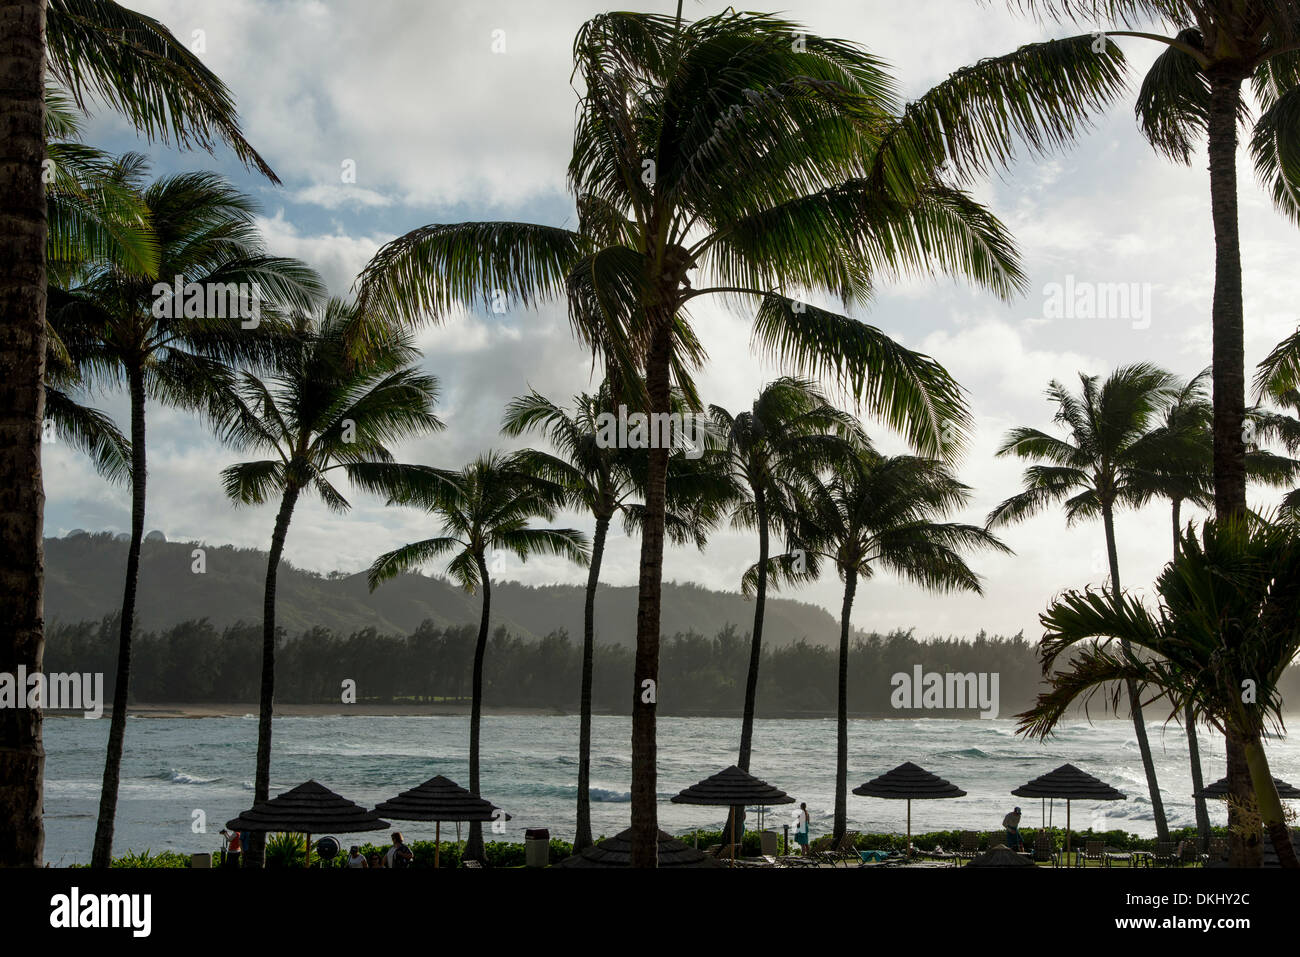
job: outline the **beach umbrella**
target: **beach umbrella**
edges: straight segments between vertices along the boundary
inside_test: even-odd
[[[671,799],[671,803],[730,807],[748,805],[768,806],[793,803],[794,799],[783,791],[753,776],[733,765],[687,788]],[[735,816],[732,815],[730,841],[733,863],[735,856]]]
[[[464,822],[478,821],[482,822],[512,818],[489,802],[476,796],[444,776],[438,775],[421,784],[377,805],[374,812],[394,820],[411,821],[435,821],[435,869],[439,866],[440,844],[440,826],[443,821]]]
[[[553,867],[568,868],[617,868],[630,866],[631,828],[615,836],[588,847],[582,851],[556,863]],[[709,856],[660,830],[658,834],[658,853],[657,864],[658,868],[677,867],[717,867],[722,866],[718,859]]]
[[[226,827],[233,830],[274,833],[304,833],[307,837],[306,867],[310,864],[312,834],[338,833],[352,833],[387,829],[389,822],[313,780],[308,781],[249,809],[227,822]]]
[[[1194,794],[1193,798],[1221,799],[1225,798],[1230,794],[1227,778],[1225,777],[1207,786]],[[1273,780],[1281,799],[1288,800],[1300,798],[1300,789],[1274,776]]]
[[[965,796],[967,792],[911,762],[905,763],[853,789],[855,795],[888,799],[903,799],[907,801],[907,846],[911,853],[911,800],[920,800],[958,798]]]
[[[1106,801],[1127,799],[1125,795],[1104,782],[1067,763],[1048,773],[1032,780],[1009,793],[1019,797],[1062,798],[1067,801],[1067,840],[1066,853],[1068,857],[1071,842],[1070,825],[1071,802],[1075,800]]]

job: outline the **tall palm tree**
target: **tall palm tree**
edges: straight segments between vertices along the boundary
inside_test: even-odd
[[[687,311],[699,297],[720,296],[727,304],[756,303],[753,344],[797,374],[833,376],[868,411],[899,430],[924,454],[956,455],[963,444],[969,418],[958,386],[937,362],[900,347],[880,330],[796,297],[826,296],[849,306],[864,303],[877,282],[901,274],[950,273],[1009,296],[1024,286],[1014,248],[1001,223],[960,187],[975,175],[1008,159],[1016,139],[1040,153],[1063,143],[1120,89],[1119,53],[1112,47],[1094,55],[1089,36],[1039,44],[969,67],[901,110],[882,62],[855,44],[817,36],[780,17],[732,11],[688,23],[678,16],[619,12],[599,15],[582,26],[574,45],[575,71],[583,81],[568,179],[579,211],[579,229],[507,222],[436,224],[414,230],[381,248],[363,274],[360,297],[388,303],[411,319],[440,318],[453,308],[503,299],[517,305],[566,300],[573,329],[631,387],[651,416],[669,413],[672,386],[688,389],[690,371],[706,358]],[[657,865],[655,702],[650,690],[657,682],[668,450],[650,449],[639,583],[632,716],[632,864],[649,868]]]
[[[968,502],[971,489],[957,480],[941,460],[907,455],[887,456],[877,452],[861,437],[853,454],[843,458],[824,475],[807,474],[784,522],[794,547],[774,564],[775,577],[792,582],[817,578],[825,561],[831,565],[844,583],[838,663],[836,790],[832,839],[842,840],[847,828],[847,765],[848,743],[847,694],[851,615],[859,580],[869,580],[882,570],[934,592],[965,591],[982,594],[980,579],[967,563],[962,553],[980,548],[1009,554],[1009,549],[985,527],[941,521]]]
[[[1215,241],[1215,278],[1211,310],[1215,511],[1220,519],[1245,513],[1247,477],[1243,286],[1239,229],[1236,154],[1241,131],[1250,131],[1249,146],[1257,177],[1269,188],[1275,205],[1291,219],[1300,221],[1300,11],[1288,0],[1017,0],[1017,5],[1119,36],[1150,40],[1164,47],[1143,79],[1135,107],[1139,127],[1154,148],[1175,162],[1189,165],[1203,138],[1207,145],[1210,205]],[[1250,795],[1249,774],[1240,744],[1230,737],[1227,743],[1227,773],[1230,789],[1240,800]],[[1256,851],[1245,845],[1234,827],[1230,857],[1236,866],[1259,862]],[[1243,90],[1247,83],[1260,110],[1254,119]]]
[[[749,409],[735,414],[716,404],[709,407],[714,429],[723,445],[723,464],[733,487],[732,527],[757,531],[758,556],[752,592],[755,601],[737,767],[748,772],[750,763],[770,558],[770,533],[781,530],[781,517],[788,513],[792,490],[802,475],[831,464],[850,452],[849,438],[860,431],[856,418],[833,407],[812,380],[786,376],[765,384]],[[743,833],[744,806],[732,807],[724,833]]]
[[[595,522],[585,594],[583,645],[580,685],[580,713],[575,853],[593,843],[590,819],[590,765],[595,626],[595,601],[608,531],[613,520],[620,517],[628,534],[636,533],[644,517],[644,457],[601,440],[603,417],[618,415],[612,383],[605,379],[594,394],[575,395],[570,413],[535,391],[512,400],[506,410],[502,432],[510,437],[536,431],[547,435],[555,454],[530,449],[517,453],[514,460],[528,471],[546,477],[564,488],[568,506],[589,511]],[[694,468],[684,456],[674,456],[670,465],[667,486],[666,534],[674,544],[694,543],[701,550],[706,542],[706,533],[715,520],[714,510],[730,489],[706,464]]]
[[[1020,732],[1042,738],[1048,736],[1070,707],[1121,681],[1150,688],[1169,701],[1172,715],[1190,705],[1196,716],[1243,745],[1252,786],[1251,794],[1283,867],[1299,867],[1263,745],[1263,732],[1272,722],[1280,727],[1282,705],[1277,682],[1300,651],[1300,537],[1295,526],[1248,520],[1206,521],[1200,540],[1192,529],[1183,536],[1178,555],[1163,571],[1156,585],[1161,605],[1154,614],[1136,599],[1111,592],[1068,591],[1041,616],[1046,632],[1041,649],[1045,672],[1066,652],[1074,653],[1064,669],[1048,675],[1049,688],[1021,718]],[[1094,640],[1120,638],[1121,652],[1094,644]],[[1112,707],[1118,706],[1118,689],[1108,695]],[[1139,657],[1130,651],[1134,645],[1149,654]]]
[[[1211,371],[1206,369],[1179,387],[1163,410],[1157,429],[1172,438],[1183,435],[1182,450],[1177,456],[1167,456],[1159,473],[1150,476],[1153,493],[1170,501],[1173,538],[1172,560],[1177,560],[1183,533],[1180,508],[1186,503],[1205,509],[1213,509],[1213,409],[1205,387]],[[1184,708],[1183,719],[1188,739],[1197,826],[1202,848],[1207,847],[1210,837],[1210,823],[1205,798],[1199,794],[1203,786],[1200,750],[1193,710],[1189,702]],[[1275,485],[1285,484],[1296,476],[1300,463],[1288,457],[1269,453],[1250,443],[1246,456],[1247,471],[1251,479]],[[1248,423],[1262,433],[1272,415],[1257,408],[1248,410]]]
[[[92,866],[106,867],[110,864],[131,665],[131,644],[146,499],[146,398],[199,412],[211,412],[213,399],[231,385],[231,364],[265,357],[272,339],[243,316],[259,315],[269,325],[280,307],[309,308],[322,290],[316,274],[299,262],[266,254],[255,224],[256,205],[215,173],[178,174],[144,184],[145,164],[139,158],[121,166],[122,181],[138,188],[158,244],[159,262],[157,276],[145,275],[111,260],[88,265],[51,319],[76,365],[91,384],[125,384],[130,402],[132,525],[127,557],[111,724]],[[207,296],[175,295],[178,282],[212,290],[241,290],[216,316],[207,316]]]
[[[40,444],[44,410],[46,204],[44,174],[45,82],[48,74],[71,93],[79,106],[96,99],[124,113],[148,138],[211,149],[218,140],[231,145],[242,160],[275,181],[273,172],[243,138],[229,90],[159,22],[106,0],[4,0],[0,5],[0,113],[6,117],[6,135],[0,139],[0,193],[7,198],[0,213],[0,390],[0,581],[5,592],[10,626],[0,649],[0,670],[38,669],[43,655],[43,505]],[[39,712],[10,708],[0,716],[0,866],[40,866],[43,851],[43,753]]]
[[[248,371],[241,372],[235,389],[226,396],[219,426],[224,439],[237,447],[265,453],[270,457],[229,466],[222,474],[225,491],[237,504],[262,504],[278,496],[280,505],[272,534],[265,581],[261,685],[254,804],[269,800],[275,670],[277,573],[294,509],[302,495],[316,494],[333,511],[346,512],[351,504],[331,481],[329,473],[338,470],[355,486],[391,496],[400,492],[408,478],[433,479],[428,470],[396,464],[389,444],[444,428],[433,412],[438,396],[438,380],[414,367],[420,355],[407,334],[395,333],[372,340],[357,354],[351,339],[357,324],[354,310],[335,298],[316,316],[300,311],[277,349],[276,362],[264,379]],[[249,847],[251,865],[261,865],[261,843]]]
[[[1142,506],[1155,494],[1152,481],[1170,462],[1187,461],[1189,443],[1182,433],[1169,434],[1153,428],[1160,410],[1176,395],[1177,381],[1167,372],[1144,362],[1116,369],[1106,380],[1080,373],[1081,391],[1076,395],[1054,380],[1045,393],[1056,406],[1054,421],[1068,431],[1066,439],[1024,426],[1011,431],[997,454],[1037,461],[1024,472],[1024,490],[997,506],[988,517],[988,527],[1005,526],[1032,517],[1051,505],[1064,501],[1067,523],[1102,518],[1112,593],[1122,594],[1113,519],[1117,509]],[[1168,841],[1168,828],[1136,685],[1128,684],[1129,702],[1159,839]]]
[[[587,538],[577,529],[531,526],[532,519],[552,520],[567,496],[565,488],[527,469],[521,461],[493,452],[480,456],[457,474],[443,473],[410,483],[396,500],[422,508],[442,521],[441,535],[402,546],[378,557],[369,570],[368,579],[372,591],[383,581],[436,560],[449,557],[446,571],[468,593],[481,592],[481,616],[473,663],[469,756],[470,792],[480,794],[480,736],[484,659],[490,623],[491,589],[488,560],[490,551],[510,552],[522,562],[535,555],[559,555],[585,566],[588,560]],[[471,822],[464,857],[482,861],[484,852],[480,822]]]

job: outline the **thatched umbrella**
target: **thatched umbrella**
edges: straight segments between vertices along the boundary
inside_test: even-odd
[[[395,820],[435,822],[435,869],[439,866],[440,844],[440,826],[443,821],[467,822],[478,821],[483,822],[496,820],[499,809],[487,801],[474,795],[444,776],[438,775],[421,784],[377,805],[374,812]],[[511,815],[500,812],[504,820],[510,820]]]
[[[588,847],[582,851],[556,863],[553,867],[568,868],[618,868],[630,866],[631,828],[615,836]],[[709,856],[660,830],[658,834],[658,855],[657,864],[658,868],[677,867],[717,867],[722,866],[718,859]]]
[[[672,803],[732,807],[747,805],[767,806],[793,803],[794,799],[784,792],[753,776],[733,765],[695,784],[671,798]],[[735,815],[732,815],[730,842],[733,862],[735,857]]]
[[[1194,798],[1212,798],[1223,799],[1228,797],[1230,793],[1227,777],[1223,778],[1204,787],[1193,795]],[[1273,780],[1281,799],[1288,800],[1300,798],[1300,789],[1274,776]]]
[[[1068,763],[1048,773],[1032,780],[1011,792],[1015,797],[1064,798],[1067,802],[1067,837],[1066,854],[1068,858],[1071,843],[1070,822],[1071,800],[1109,801],[1126,799],[1125,795],[1113,787]]]
[[[958,798],[965,796],[967,792],[911,762],[906,762],[892,770],[853,789],[852,793],[856,795],[889,799],[905,799],[907,803],[907,849],[911,853],[911,800],[920,800]]]
[[[226,827],[236,831],[302,833],[307,836],[306,867],[310,864],[312,834],[334,833],[352,833],[387,829],[390,823],[313,780],[308,781],[268,801],[254,806],[227,822]]]

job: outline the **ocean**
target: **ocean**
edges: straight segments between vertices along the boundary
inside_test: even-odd
[[[1069,723],[1044,744],[1018,737],[1010,720],[866,719],[850,721],[849,789],[910,759],[969,792],[963,799],[912,803],[913,832],[944,829],[997,830],[1004,813],[1020,803],[1026,828],[1040,824],[1040,802],[1012,797],[1011,789],[1068,761],[1124,791],[1128,800],[1074,806],[1072,825],[1155,835],[1154,825],[1132,726],[1117,720]],[[251,713],[241,718],[132,718],[128,724],[113,853],[219,850],[223,823],[251,805],[257,722]],[[311,716],[274,719],[272,795],[313,778],[368,808],[438,773],[468,784],[467,716]],[[546,827],[556,837],[572,840],[575,817],[578,723],[577,716],[492,716],[483,717],[482,794],[512,815],[505,834],[487,839],[522,840],[523,829]],[[46,860],[57,867],[88,862],[95,826],[109,721],[51,717],[46,722]],[[831,829],[834,793],[835,724],[834,720],[757,720],[751,772],[809,805],[814,837]],[[722,809],[674,805],[668,799],[692,783],[736,762],[739,719],[661,717],[658,722],[660,827],[674,833],[722,826]],[[597,715],[593,720],[592,831],[610,837],[630,822],[630,718]],[[1181,726],[1149,722],[1148,727],[1170,826],[1194,824],[1186,738]],[[903,833],[907,804],[848,795],[848,816],[851,829]],[[1274,775],[1300,783],[1300,742],[1293,738],[1268,741]],[[1201,750],[1206,784],[1226,773],[1222,741],[1202,731]],[[399,822],[408,840],[432,839],[433,825]],[[789,806],[768,811],[768,824],[778,829],[793,818]],[[1223,823],[1227,816],[1221,804],[1211,803],[1212,822]],[[1060,801],[1051,811],[1054,824],[1064,825],[1065,807]]]

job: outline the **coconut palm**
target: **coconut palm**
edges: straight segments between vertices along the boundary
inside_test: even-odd
[[[619,414],[612,384],[603,380],[595,394],[582,393],[574,397],[570,413],[535,391],[512,400],[505,413],[502,432],[511,437],[533,432],[545,433],[556,454],[527,449],[516,454],[515,461],[529,472],[545,476],[565,489],[567,505],[590,512],[595,522],[585,594],[583,646],[580,686],[580,715],[575,852],[593,844],[590,820],[590,757],[595,628],[595,601],[608,531],[613,520],[621,517],[627,534],[635,534],[644,518],[643,495],[646,459],[629,449],[607,441],[601,431]],[[702,550],[718,504],[731,491],[702,456],[691,460],[683,454],[671,459],[667,484],[666,534],[673,544],[693,543]],[[684,401],[677,402],[685,414],[691,414]]]
[[[386,580],[439,559],[449,559],[445,568],[453,581],[469,593],[481,593],[481,615],[473,665],[469,755],[470,791],[478,797],[480,785],[480,735],[484,657],[489,632],[491,604],[490,552],[512,553],[521,563],[534,555],[559,555],[586,566],[589,546],[583,533],[572,528],[532,527],[533,519],[552,520],[567,497],[568,489],[526,468],[526,462],[493,452],[481,456],[457,473],[442,473],[409,483],[395,501],[418,506],[441,520],[441,535],[402,546],[377,558],[367,573],[371,591]],[[480,822],[471,822],[464,858],[482,861],[484,852]]]
[[[1174,161],[1188,166],[1204,141],[1207,145],[1210,205],[1215,241],[1215,281],[1211,307],[1215,510],[1219,518],[1246,512],[1247,463],[1243,291],[1238,211],[1236,156],[1240,132],[1250,132],[1249,148],[1258,179],[1268,188],[1279,211],[1300,222],[1300,13],[1293,2],[1222,0],[1015,0],[1016,4],[1061,20],[1070,20],[1113,37],[1134,37],[1158,43],[1164,48],[1143,79],[1135,106],[1139,127],[1155,149]],[[1241,800],[1249,796],[1249,775],[1241,749],[1230,739],[1227,746],[1227,777],[1232,791]],[[1236,866],[1259,862],[1241,843],[1234,827],[1231,858]],[[1259,114],[1254,116],[1243,90],[1248,85]]]
[[[1289,456],[1300,456],[1300,331],[1284,340],[1259,364],[1254,385],[1256,401],[1268,401],[1275,409],[1258,408],[1252,421],[1255,440],[1262,442],[1277,442]],[[1300,523],[1300,487],[1290,491],[1284,496],[1278,511],[1280,520]]]
[[[1270,726],[1280,727],[1282,705],[1277,682],[1300,651],[1300,539],[1294,526],[1250,520],[1206,521],[1200,538],[1190,529],[1182,538],[1177,558],[1164,569],[1156,585],[1160,607],[1153,613],[1135,598],[1110,591],[1068,591],[1040,617],[1045,629],[1041,651],[1050,689],[1040,694],[1034,707],[1021,715],[1020,732],[1045,739],[1072,706],[1106,690],[1110,707],[1119,705],[1118,682],[1145,687],[1169,700],[1172,716],[1189,705],[1195,716],[1242,745],[1252,785],[1251,794],[1283,867],[1299,867],[1263,745],[1263,732]],[[1072,655],[1062,671],[1050,670],[1066,651]],[[1121,650],[1095,642],[1119,637]],[[1132,647],[1141,648],[1147,655],[1134,655]]]
[[[131,663],[131,641],[146,496],[146,399],[201,412],[212,411],[213,398],[231,385],[231,364],[265,356],[272,340],[260,326],[270,324],[280,307],[308,308],[321,292],[319,278],[303,263],[266,254],[255,224],[256,204],[217,175],[209,173],[178,174],[143,183],[144,163],[121,166],[123,181],[138,188],[159,246],[158,282],[112,260],[88,264],[51,318],[76,367],[91,386],[125,384],[130,402],[132,525],[127,557],[112,719],[92,866],[107,867],[110,861]],[[208,292],[222,292],[223,306],[210,316]],[[177,297],[177,283],[190,290]]]
[[[395,442],[444,428],[433,412],[438,396],[438,380],[414,367],[420,356],[408,335],[394,332],[372,340],[357,354],[350,339],[357,325],[355,311],[336,298],[327,303],[319,316],[300,311],[277,348],[275,364],[264,378],[243,370],[221,409],[219,426],[223,439],[239,448],[264,453],[269,457],[230,466],[221,472],[225,491],[236,504],[261,505],[278,497],[279,507],[271,538],[264,589],[262,668],[254,804],[269,800],[275,673],[277,573],[295,507],[304,495],[317,495],[332,512],[346,512],[351,504],[331,480],[330,472],[340,472],[356,487],[390,496],[401,493],[405,481],[437,479],[431,470],[397,464],[388,446]],[[253,867],[261,864],[261,847],[257,841],[248,850]]]
[[[0,112],[9,119],[0,146],[0,193],[7,198],[0,214],[0,323],[7,332],[0,340],[0,514],[0,577],[5,583],[10,628],[0,652],[0,667],[11,672],[20,664],[36,671],[43,656],[43,504],[40,447],[44,408],[42,361],[46,353],[45,316],[46,279],[44,257],[48,224],[44,183],[45,84],[48,75],[70,93],[79,107],[95,100],[121,112],[150,139],[210,149],[223,140],[246,163],[275,181],[271,169],[243,138],[229,90],[160,22],[107,0],[13,0],[5,5],[5,28],[0,35],[0,71],[7,79],[0,92]],[[19,708],[0,715],[0,806],[5,819],[0,830],[0,866],[40,866],[43,849],[43,758],[39,714]]]
[[[968,565],[962,553],[980,548],[1008,554],[1009,549],[984,527],[940,521],[969,502],[970,488],[958,481],[941,460],[914,456],[883,456],[860,438],[854,454],[840,460],[827,476],[806,475],[784,521],[793,548],[774,562],[775,580],[804,581],[817,577],[824,561],[832,565],[844,583],[839,640],[836,787],[833,840],[843,838],[847,824],[847,688],[851,614],[859,582],[886,571],[928,590],[943,593],[954,591],[982,592],[979,576]],[[756,577],[757,567],[746,576],[750,582]]]
[[[833,407],[812,380],[795,377],[783,377],[764,385],[749,409],[735,414],[716,404],[709,407],[714,431],[725,445],[723,463],[733,488],[732,527],[758,532],[758,551],[752,593],[755,603],[737,767],[749,771],[762,641],[772,531],[781,532],[781,517],[788,513],[792,487],[804,473],[825,467],[850,452],[849,438],[860,432],[856,418]],[[743,833],[744,807],[733,807],[723,833]]]
[[[997,453],[1040,462],[1025,469],[1023,491],[999,504],[987,517],[989,527],[1001,527],[1027,519],[1059,502],[1064,502],[1068,524],[1100,517],[1103,524],[1112,592],[1118,596],[1121,587],[1113,517],[1118,509],[1143,506],[1155,494],[1153,478],[1181,462],[1195,461],[1195,445],[1182,433],[1167,433],[1154,428],[1159,413],[1177,393],[1178,383],[1172,375],[1146,362],[1118,368],[1104,380],[1080,372],[1081,390],[1076,395],[1054,380],[1045,393],[1056,406],[1054,420],[1069,433],[1065,439],[1027,426],[1012,430]],[[1128,686],[1129,702],[1159,839],[1168,840],[1168,827],[1136,686]]]
[[[673,385],[689,390],[691,370],[705,359],[688,311],[701,296],[756,306],[753,343],[795,374],[829,376],[926,454],[956,455],[969,421],[959,388],[937,362],[901,347],[878,329],[800,299],[819,296],[861,306],[877,284],[900,274],[952,273],[1009,297],[1024,285],[1012,243],[1001,224],[960,187],[976,174],[1009,159],[1016,139],[1040,153],[1064,142],[1119,90],[1118,51],[1091,52],[1088,36],[1024,47],[1010,56],[979,62],[900,110],[882,63],[857,45],[817,36],[780,17],[731,11],[688,23],[678,16],[619,12],[599,15],[582,26],[574,46],[575,70],[582,82],[569,179],[579,213],[578,229],[508,222],[436,224],[414,230],[382,248],[363,273],[360,297],[386,303],[412,320],[439,319],[454,307],[566,302],[574,332],[630,387],[635,386],[648,414],[667,414]],[[657,860],[655,705],[651,690],[657,681],[668,451],[651,449],[639,580],[632,730],[632,862],[652,868]]]

